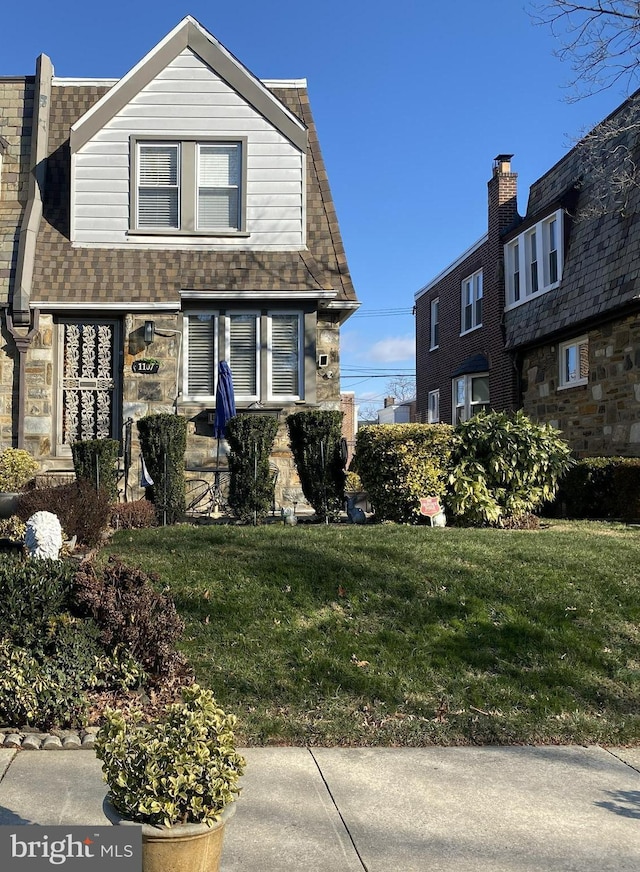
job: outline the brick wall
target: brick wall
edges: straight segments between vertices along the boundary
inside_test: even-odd
[[[511,358],[503,349],[504,280],[503,251],[500,235],[517,217],[517,174],[510,172],[510,162],[497,162],[488,185],[488,227],[486,240],[445,274],[443,278],[416,300],[416,419],[425,423],[428,418],[428,393],[440,389],[440,418],[442,422],[452,423],[452,373],[468,358],[482,353],[489,362],[490,399],[492,408],[499,410],[514,408],[517,400],[515,370]],[[483,303],[482,326],[460,337],[462,281],[480,268],[483,272]],[[430,351],[430,317],[431,301],[439,298],[439,348]]]
[[[640,314],[636,313],[587,332],[589,352],[589,384],[558,390],[559,374],[559,345],[550,343],[526,352],[523,358],[523,400],[525,413],[536,420],[547,422],[560,429],[578,456],[618,455],[627,456],[640,456]]]

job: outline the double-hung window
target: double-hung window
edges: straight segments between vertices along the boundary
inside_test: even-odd
[[[439,406],[440,391],[438,389],[430,391],[428,395],[428,423],[439,423],[440,419]]]
[[[439,347],[439,298],[436,298],[430,302],[430,350],[433,350]]]
[[[246,176],[244,164],[246,148],[243,142],[193,141],[158,141],[136,140],[133,155],[135,167],[135,182],[132,201],[133,229],[143,232],[168,232],[213,235],[243,231],[243,181]]]
[[[482,309],[483,287],[483,280],[482,269],[462,281],[461,330],[461,334],[468,332],[482,325]]]
[[[481,374],[470,374],[461,376],[453,380],[453,423],[457,424],[468,419],[478,412],[489,410],[489,377],[487,373]]]
[[[562,210],[557,210],[546,218],[538,222],[506,244],[505,249],[506,281],[506,309],[522,304],[531,297],[544,293],[556,287],[562,278],[562,238],[563,214]]]
[[[228,310],[219,312],[190,312],[185,315],[185,350],[184,395],[189,399],[210,401],[215,397],[218,362],[223,359],[227,361],[231,370],[236,401],[241,404],[262,401],[280,402],[304,399],[304,316],[302,312]]]
[[[584,336],[559,345],[559,388],[566,388],[588,384],[589,362],[588,338]]]

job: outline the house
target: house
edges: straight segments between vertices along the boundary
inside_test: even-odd
[[[637,139],[640,128],[640,92],[635,93],[531,186],[525,216],[517,215],[515,177],[510,170],[510,155],[498,156],[490,184],[488,234],[416,295],[418,411],[422,420],[458,421],[480,408],[521,409],[533,419],[559,428],[577,456],[640,455],[640,180],[635,174]],[[507,214],[496,219],[490,192],[511,184],[510,209],[500,192],[496,209],[507,208]],[[469,280],[479,273],[482,277],[479,294],[469,288]],[[468,308],[481,300],[478,310]]]
[[[516,404],[516,378],[511,358],[504,348],[503,328],[504,304],[503,279],[498,266],[502,258],[501,234],[517,219],[517,175],[511,171],[511,155],[498,155],[494,162],[492,176],[488,184],[488,207],[487,232],[415,295],[416,327],[416,416],[418,421],[428,423],[464,421],[480,409],[511,409]]]
[[[0,355],[0,420],[2,444],[25,447],[51,472],[71,469],[70,444],[81,438],[121,437],[128,424],[136,440],[135,421],[152,412],[176,412],[189,419],[187,468],[205,470],[215,456],[211,426],[218,360],[228,360],[233,374],[237,410],[276,414],[282,423],[289,411],[310,408],[340,409],[340,326],[359,305],[353,289],[304,80],[260,81],[194,18],[188,16],[120,80],[57,79],[47,56],[38,58],[35,76],[0,80],[0,286],[5,344]],[[293,487],[295,476],[283,424],[275,448],[279,487]]]
[[[415,421],[415,400],[404,401],[396,402],[395,397],[387,396],[384,400],[384,407],[377,412],[377,423],[382,424],[389,424],[410,423]]]

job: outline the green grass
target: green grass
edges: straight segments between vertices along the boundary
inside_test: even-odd
[[[238,715],[241,741],[256,744],[371,744],[410,745],[480,743],[636,743],[640,738],[640,530],[622,526],[583,522],[555,524],[535,532],[393,526],[186,526],[117,533],[106,550],[161,576],[187,625],[182,645],[200,682],[213,689],[221,705]]]

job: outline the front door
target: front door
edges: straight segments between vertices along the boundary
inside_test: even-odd
[[[99,320],[86,318],[81,320],[64,320],[59,325],[59,338],[58,425],[57,445],[59,453],[67,454],[74,441],[108,438],[117,438],[119,431],[119,405],[117,380],[119,351],[119,323],[114,320]]]

